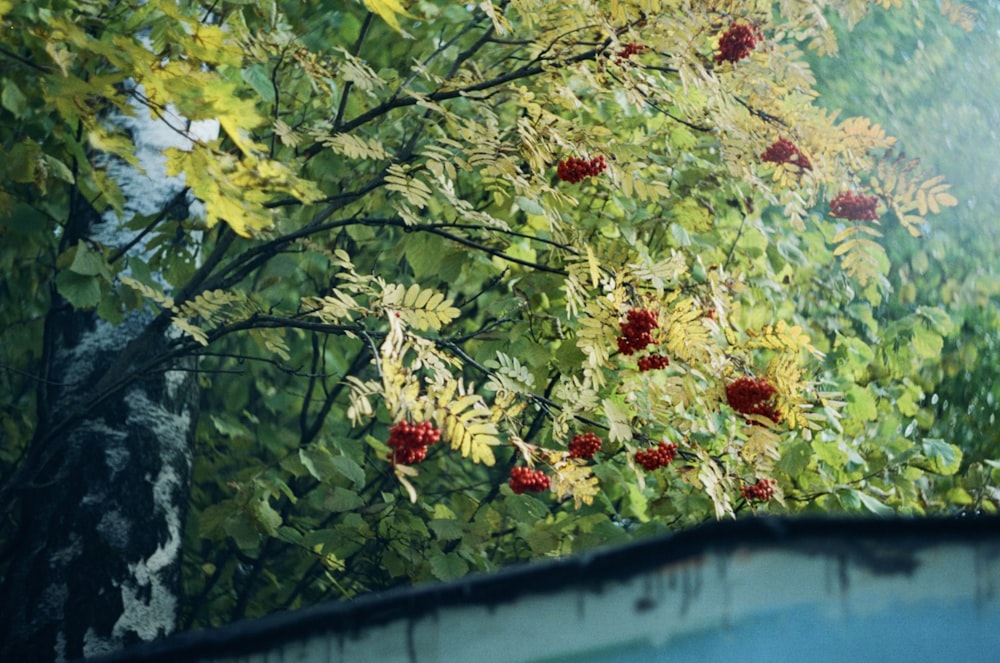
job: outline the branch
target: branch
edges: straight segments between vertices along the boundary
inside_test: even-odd
[[[14,52],[0,46],[0,53],[37,71],[47,75],[55,73],[55,69],[47,68],[19,55]]]
[[[748,215],[747,210],[743,206],[743,214],[737,233],[729,250],[725,261],[723,265],[723,269],[728,269],[734,256],[735,250],[737,245],[740,240],[744,230]]]
[[[465,97],[473,93],[485,91],[524,78],[528,78],[543,72],[546,67],[536,63],[540,60],[536,58],[532,64],[525,65],[518,69],[491,79],[460,88],[447,90],[424,95],[401,98],[394,97],[347,122],[338,128],[341,133],[347,133],[391,111],[415,105],[424,100],[436,102]],[[596,59],[597,55],[603,51],[604,45],[570,57],[563,61],[565,65]],[[304,152],[307,158],[314,156],[322,149],[321,143],[316,143]]]
[[[350,94],[353,88],[353,81],[348,80],[345,85],[333,124],[333,128],[334,132],[339,132]],[[359,54],[374,19],[374,14],[371,12],[367,12],[360,30],[359,36],[354,45],[351,52],[355,57]]]
[[[734,99],[753,115],[758,117],[766,122],[772,123],[784,128],[788,128],[788,124],[780,118],[757,108],[750,106],[748,102],[738,96],[734,95]]]
[[[262,265],[294,241],[328,230],[353,224],[355,222],[340,220],[328,223],[323,223],[335,213],[380,186],[384,179],[386,171],[382,171],[360,190],[334,197],[325,208],[318,213],[303,227],[248,250],[238,256],[224,269],[212,277],[201,290],[226,289],[244,278],[255,269]],[[193,296],[198,293],[192,293],[187,296]]]
[[[333,405],[347,384],[345,380],[339,380],[331,390],[327,393],[319,412],[314,419],[312,425],[307,425],[308,403],[308,398],[304,399],[300,419],[301,432],[300,437],[300,446],[304,447],[312,441],[319,433]],[[371,357],[367,346],[363,346],[357,354],[351,364],[345,372],[345,376],[356,374]],[[309,387],[312,391],[312,380]]]
[[[547,266],[539,263],[535,263],[510,256],[501,251],[478,243],[459,236],[448,233],[438,227],[432,226],[411,226],[411,228],[435,234],[460,244],[486,253],[503,260],[531,268],[540,271],[564,276],[568,276],[568,272],[561,269]],[[405,227],[401,219],[399,223]]]
[[[170,210],[176,205],[180,203],[184,196],[186,196],[190,188],[185,186],[166,204],[152,221],[145,227],[131,240],[112,254],[108,260],[109,264],[113,264],[120,259],[130,250],[135,246],[161,222],[168,216]]]

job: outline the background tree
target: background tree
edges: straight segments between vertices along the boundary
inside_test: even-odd
[[[742,514],[807,510],[923,513],[966,500],[951,489],[963,455],[956,445],[908,423],[919,398],[905,367],[933,359],[956,328],[947,311],[931,301],[898,320],[881,318],[893,281],[885,233],[926,234],[929,215],[958,203],[945,181],[892,151],[894,140],[866,117],[841,117],[819,106],[803,49],[832,53],[837,42],[822,9],[853,27],[870,3],[625,2],[561,6],[539,0],[476,5],[382,0],[324,5],[272,2],[53,2],[4,3],[2,166],[3,362],[3,604],[0,614],[4,658],[42,660],[92,654],[172,631],[430,579],[443,579]],[[996,508],[988,477],[970,492],[981,509]],[[892,375],[871,375],[879,363],[895,362]]]
[[[997,346],[1000,323],[997,313],[1000,279],[994,257],[1000,247],[1000,227],[996,222],[996,172],[992,165],[997,146],[996,72],[989,58],[1000,13],[997,3],[982,3],[975,12],[954,3],[942,3],[943,15],[934,3],[919,3],[910,12],[917,21],[901,20],[902,13],[878,10],[839,43],[855,66],[845,67],[835,59],[815,60],[814,65],[825,102],[856,112],[867,112],[901,140],[898,149],[921,157],[921,162],[954,182],[954,193],[964,204],[945,210],[922,242],[906,242],[897,229],[888,235],[887,249],[896,268],[892,275],[892,293],[875,314],[887,322],[918,319],[924,307],[942,307],[951,320],[939,351],[914,363],[883,362],[872,374],[884,384],[902,379],[910,396],[902,401],[913,424],[929,436],[958,443],[966,452],[967,464],[949,497],[974,512],[979,507],[977,495],[993,490],[992,463],[1000,443],[995,425],[1000,401]],[[881,345],[891,348],[894,325],[890,324]],[[891,35],[889,39],[875,40],[874,34]]]

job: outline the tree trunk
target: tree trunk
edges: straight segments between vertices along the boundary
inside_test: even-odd
[[[4,585],[0,661],[58,661],[103,653],[142,640],[150,640],[174,631],[180,585],[181,539],[189,488],[195,406],[191,372],[174,371],[151,375],[101,403],[82,418],[52,436],[43,435],[38,442],[59,451],[21,495],[21,529]],[[102,367],[109,366],[126,341],[144,326],[138,315],[115,328],[87,313],[66,312],[53,324],[56,347],[50,379],[57,382],[91,384]],[[84,389],[67,389],[50,401],[50,416],[57,420],[60,409],[71,410]]]
[[[46,387],[40,391],[38,425],[32,446],[13,485],[2,492],[16,498],[19,527],[0,592],[0,661],[39,663],[96,655],[171,633],[175,628],[180,591],[182,538],[189,493],[196,405],[194,364],[188,359],[138,375],[138,367],[164,349],[169,331],[165,322],[148,311],[131,312],[121,324],[112,325],[91,311],[77,311],[53,294],[54,303],[46,321]],[[138,116],[116,119],[131,132],[142,172],[118,162],[107,165],[125,195],[127,212],[154,213],[183,198],[184,181],[165,177],[162,148],[191,145],[191,140],[153,119],[143,107]],[[83,238],[114,247],[130,240],[113,214],[102,219],[85,203],[78,203],[60,241],[67,248]],[[107,388],[123,377],[125,383]]]

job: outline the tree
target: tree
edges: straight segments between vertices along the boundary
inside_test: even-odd
[[[380,0],[322,8],[275,1],[95,3],[53,0],[0,6],[7,29],[2,47],[4,188],[0,193],[5,281],[3,380],[3,658],[41,660],[93,654],[184,628],[430,579],[442,579],[737,515],[808,510],[922,513],[941,506],[935,487],[961,464],[958,446],[901,429],[902,414],[870,388],[863,313],[888,292],[889,261],[880,237],[894,223],[919,236],[931,212],[957,204],[946,182],[892,153],[893,139],[865,117],[841,118],[817,105],[803,48],[832,53],[837,42],[820,8],[856,23],[869,3],[613,2],[569,7],[538,0],[478,5]],[[905,330],[919,356],[949,322],[945,312],[928,306],[922,322]]]
[[[940,351],[920,359],[920,366],[888,362],[881,378],[888,382],[908,377],[921,394],[908,408],[928,437],[948,439],[964,448],[967,466],[957,478],[955,498],[966,486],[975,487],[993,483],[992,470],[982,462],[996,457],[1000,440],[993,424],[998,413],[997,344],[1000,322],[996,312],[1000,286],[994,257],[1000,248],[1000,239],[994,219],[997,202],[992,161],[996,148],[994,131],[998,108],[990,93],[997,74],[986,56],[992,40],[991,29],[1000,18],[1000,8],[994,3],[980,5],[974,13],[950,3],[941,3],[948,15],[942,16],[933,2],[915,5],[913,18],[925,28],[919,31],[897,12],[878,11],[857,30],[843,36],[841,47],[852,54],[853,67],[837,69],[841,77],[831,76],[833,60],[813,62],[826,102],[856,112],[867,112],[901,140],[897,149],[920,157],[922,163],[954,181],[954,192],[965,204],[944,211],[925,240],[915,244],[889,234],[888,247],[893,264],[898,266],[891,278],[892,292],[885,306],[887,321],[917,320],[925,306],[945,309],[951,321]],[[969,511],[977,510],[976,489],[963,498]],[[889,37],[875,41],[875,33]]]

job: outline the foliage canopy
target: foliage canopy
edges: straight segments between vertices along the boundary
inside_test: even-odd
[[[644,0],[568,3],[535,0],[471,3],[383,0],[357,2],[44,0],[19,4],[0,0],[5,33],[0,59],[3,161],[0,194],[3,358],[0,469],[12,474],[38,431],[36,380],[44,364],[42,332],[45,313],[62,301],[119,325],[130,310],[149,309],[178,332],[143,370],[169,370],[179,356],[197,356],[202,394],[187,552],[187,625],[199,625],[427,579],[448,579],[526,559],[564,554],[720,518],[802,511],[921,514],[998,505],[988,464],[975,485],[955,480],[964,456],[955,442],[921,424],[923,389],[912,376],[937,360],[958,329],[943,301],[883,312],[899,289],[886,235],[925,236],[933,218],[959,203],[947,181],[901,151],[878,122],[825,109],[807,53],[834,55],[838,44],[828,16],[851,28],[885,0],[801,2]],[[183,181],[197,213],[142,208],[114,175],[125,164],[147,168],[150,183]],[[83,197],[106,219],[101,236],[72,239],[71,202]],[[137,149],[135,125],[150,115],[175,143],[150,157]],[[141,375],[127,372],[97,386],[93,402],[109,398]],[[441,443],[416,443],[399,422],[431,423]],[[968,7],[947,1],[933,20],[974,21]],[[510,473],[522,465],[543,473],[541,484],[519,483]],[[602,442],[589,456],[575,440],[590,432]]]

